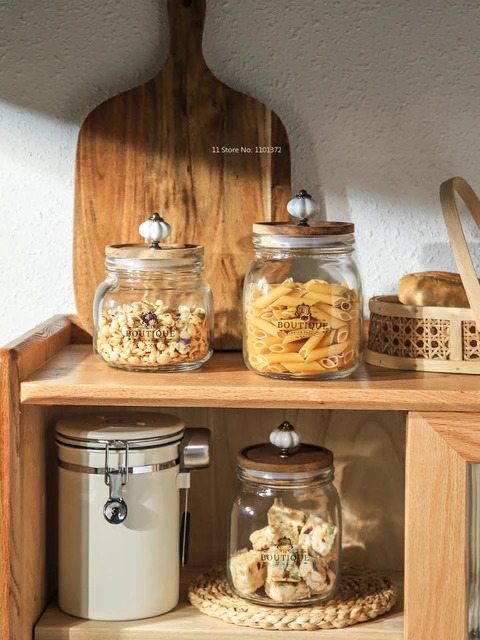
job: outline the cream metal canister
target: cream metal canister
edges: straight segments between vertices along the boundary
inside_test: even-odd
[[[179,489],[189,488],[189,471],[209,465],[208,429],[185,429],[184,423],[173,415],[149,412],[137,413],[121,417],[94,415],[59,421],[56,426],[59,470],[59,605],[62,610],[77,617],[102,620],[125,620],[146,618],[162,614],[174,608],[178,602],[179,591],[180,537],[180,508]]]

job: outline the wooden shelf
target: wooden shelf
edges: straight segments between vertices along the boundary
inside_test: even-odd
[[[207,616],[199,612],[186,601],[186,585],[202,570],[196,569],[189,569],[182,572],[182,601],[173,611],[165,615],[140,621],[114,622],[89,621],[69,616],[58,609],[56,604],[50,605],[35,628],[35,640],[197,640],[201,638],[211,638],[215,640],[227,640],[234,637],[240,640],[256,639],[261,640],[291,640],[312,638],[311,632],[289,632],[259,630],[236,626]],[[341,630],[330,629],[324,636],[330,640],[354,639],[359,640],[403,640],[404,635],[403,596],[403,587],[402,576],[398,574],[391,574],[392,579],[401,587],[401,596],[394,609],[385,616]]]
[[[85,405],[217,407],[270,408],[380,409],[430,411],[480,411],[480,379],[476,376],[390,370],[363,363],[356,373],[345,379],[321,382],[309,381],[287,381],[264,378],[246,370],[240,353],[217,353],[200,371],[172,374],[127,372],[110,368],[95,358],[90,345],[70,344],[21,382],[21,401],[26,404],[45,405]]]

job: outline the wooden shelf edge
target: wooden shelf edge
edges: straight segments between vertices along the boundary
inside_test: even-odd
[[[69,344],[43,366],[33,371],[21,384],[21,402],[25,404],[50,405],[143,406],[173,407],[272,408],[334,409],[469,412],[480,411],[480,379],[475,376],[390,370],[364,364],[351,376],[345,379],[326,381],[292,381],[276,380],[258,376],[245,368],[241,354],[233,352],[215,353],[213,357],[202,369],[195,372],[170,374],[162,373],[134,373],[110,368],[95,357],[89,344]]]
[[[211,638],[215,640],[228,640],[232,638],[240,640],[256,639],[260,640],[312,638],[311,631],[276,631],[252,629],[247,627],[240,627],[206,616],[185,601],[186,585],[201,569],[190,569],[182,575],[183,595],[182,602],[171,612],[159,617],[136,621],[116,622],[89,621],[69,616],[61,611],[55,603],[46,610],[35,629],[35,640],[104,640],[179,640],[197,640],[203,638]],[[392,611],[371,621],[357,624],[343,629],[330,629],[326,634],[329,640],[404,640],[403,593],[403,574],[392,573],[388,575],[400,586],[400,598]]]

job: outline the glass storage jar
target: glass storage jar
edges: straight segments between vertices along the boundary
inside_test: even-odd
[[[112,245],[106,247],[106,280],[98,287],[94,301],[94,348],[98,357],[110,366],[135,371],[186,371],[198,368],[212,356],[211,339],[213,316],[213,307],[210,286],[202,280],[204,247],[196,245],[161,244],[152,240],[152,246],[142,245]]]
[[[238,488],[231,508],[227,563],[227,574],[230,587],[240,596],[252,602],[272,606],[294,606],[313,605],[327,600],[335,595],[339,582],[341,543],[341,512],[339,496],[333,484],[334,472],[332,451],[319,446],[300,443],[300,438],[290,423],[286,422],[271,434],[270,442],[246,447],[239,452],[237,466]]]
[[[345,377],[354,371],[360,360],[362,342],[363,308],[361,279],[354,255],[354,224],[341,222],[308,222],[306,217],[297,225],[286,223],[258,223],[253,225],[254,259],[246,276],[244,288],[244,331],[243,350],[245,362],[249,369],[261,375],[286,379],[325,379]],[[298,200],[308,200],[310,196],[301,193],[288,204]]]

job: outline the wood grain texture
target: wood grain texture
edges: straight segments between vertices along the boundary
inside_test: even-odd
[[[96,358],[89,345],[76,344],[68,346],[21,383],[21,401],[28,404],[151,406],[188,406],[266,408],[359,409],[415,410],[422,411],[480,411],[480,388],[477,377],[465,375],[452,376],[444,373],[427,373],[391,370],[362,364],[356,373],[345,379],[326,381],[287,381],[270,379],[256,375],[245,368],[241,354],[234,353],[218,353],[199,371],[173,374],[128,372],[110,368]]]
[[[216,640],[226,640],[233,638],[240,640],[258,639],[273,640],[291,640],[292,632],[257,630],[235,626],[206,616],[186,602],[186,590],[188,584],[202,569],[188,569],[181,573],[181,602],[173,611],[162,616],[145,620],[126,622],[107,622],[83,620],[69,616],[60,611],[56,605],[49,606],[35,630],[35,640],[114,640],[192,640],[212,638]],[[403,599],[400,594],[397,604],[386,616],[342,630],[330,630],[324,635],[330,640],[403,640]],[[295,631],[293,637],[302,640],[312,639],[312,633],[307,631]],[[402,574],[388,574],[401,588],[402,584]],[[324,631],[319,635],[323,637]]]
[[[407,428],[406,483],[406,518],[405,607],[406,613],[405,640],[424,640],[429,637],[438,640],[464,640],[467,636],[467,556],[468,542],[467,523],[468,511],[467,488],[467,463],[442,436],[429,421],[428,414],[409,414]],[[444,430],[448,418],[442,419]],[[451,429],[456,429],[453,421]]]
[[[21,379],[30,373],[69,342],[70,321],[60,316],[44,324],[0,350],[0,506],[2,516],[0,520],[0,638],[7,640],[26,640],[31,638],[33,626],[44,608],[52,590],[48,572],[46,495],[49,475],[47,469],[55,469],[48,452],[52,453],[51,439],[46,432],[43,407],[25,407],[20,411],[19,391]]]
[[[138,225],[156,210],[172,225],[171,241],[205,245],[206,279],[212,286],[215,304],[215,348],[220,349],[240,349],[242,284],[251,256],[251,228],[254,221],[286,219],[286,202],[290,197],[290,165],[288,139],[284,127],[276,115],[259,101],[231,89],[219,81],[206,66],[202,51],[202,34],[206,0],[194,0],[187,8],[178,0],[169,0],[171,48],[165,67],[153,80],[113,98],[98,106],[83,123],[78,139],[75,188],[74,253],[74,282],[78,315],[82,326],[92,332],[92,302],[96,287],[104,278],[104,245],[139,241]],[[251,148],[252,153],[212,153],[212,147]],[[282,147],[281,154],[255,153],[255,147]]]
[[[435,412],[421,414],[429,424],[457,453],[464,460],[469,463],[480,463],[480,414],[452,413],[448,414]]]

